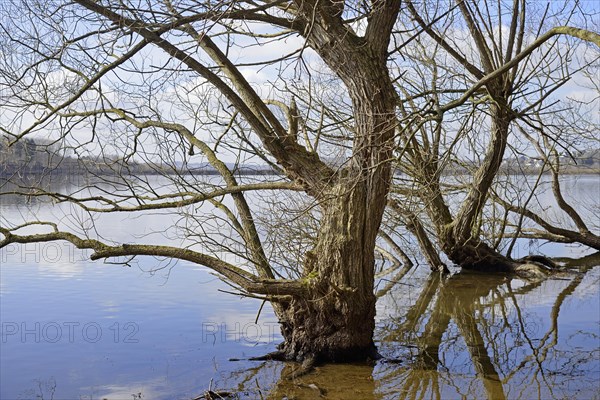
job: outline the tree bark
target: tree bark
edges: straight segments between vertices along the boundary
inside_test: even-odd
[[[282,327],[285,340],[283,348],[287,356],[301,359],[310,356],[329,361],[347,361],[366,358],[375,354],[375,349],[372,337],[374,328],[375,306],[376,299],[373,290],[373,252],[370,245],[365,243],[361,220],[365,222],[366,210],[364,206],[365,190],[354,190],[346,194],[340,193],[340,197],[332,200],[325,208],[318,243],[313,253],[309,253],[306,258],[304,278],[310,289],[310,298],[294,299],[286,311],[286,319]]]
[[[514,271],[518,264],[509,257],[504,256],[485,243],[480,240],[480,233],[477,227],[477,219],[481,214],[486,202],[492,183],[500,168],[507,144],[511,119],[511,112],[502,95],[498,93],[490,107],[491,124],[491,135],[486,154],[482,164],[475,173],[472,184],[467,196],[452,223],[444,228],[446,232],[442,235],[441,246],[452,262],[457,264],[464,268],[486,271]]]
[[[375,239],[368,232],[378,229],[381,218],[370,212],[366,202],[368,189],[364,182],[338,184],[328,201],[322,205],[322,220],[316,247],[305,256],[303,282],[308,289],[309,295],[301,298],[293,298],[281,316],[282,330],[285,341],[281,348],[287,358],[299,361],[313,357],[320,361],[332,361],[336,362],[357,360],[376,356],[373,336],[376,298],[374,294],[374,253]]]
[[[323,21],[312,26],[307,38],[308,44],[317,51],[328,65],[342,80],[352,101],[354,120],[354,138],[351,158],[346,165],[334,175],[328,188],[320,193],[311,192],[321,206],[320,227],[314,249],[306,254],[303,267],[303,281],[310,295],[292,298],[279,313],[284,341],[280,349],[287,359],[342,362],[378,357],[373,339],[376,297],[374,291],[375,246],[390,187],[393,143],[396,121],[396,94],[387,70],[386,55],[390,32],[394,25],[399,8],[398,1],[379,1],[369,21],[369,29],[364,37],[358,37],[343,25],[339,16],[320,4],[304,9],[310,3],[303,3],[300,12],[309,21],[313,20],[315,8]]]
[[[377,353],[373,341],[376,296],[374,294],[374,259],[376,239],[387,202],[391,173],[391,153],[394,128],[394,100],[389,79],[377,80],[378,74],[373,74],[369,80],[361,77],[355,86],[349,88],[355,107],[356,127],[353,157],[347,168],[341,170],[337,177],[338,181],[325,193],[318,198],[321,206],[321,222],[315,247],[304,259],[304,282],[308,288],[309,296],[292,299],[281,316],[284,341],[281,349],[288,359],[303,360],[311,357],[321,361],[350,361],[376,357]]]

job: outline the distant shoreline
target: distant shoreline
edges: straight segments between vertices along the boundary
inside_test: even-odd
[[[22,178],[57,177],[89,177],[126,176],[166,176],[183,175],[216,176],[222,175],[216,169],[204,167],[175,170],[171,168],[158,169],[143,165],[126,166],[118,170],[109,168],[104,169],[100,167],[89,169],[83,167],[53,168],[8,168],[0,166],[0,177],[4,178],[17,177]],[[243,166],[239,168],[231,168],[232,173],[237,176],[284,176],[281,172],[272,168],[260,166],[254,167]],[[600,167],[592,166],[563,166],[559,173],[563,175],[600,175]],[[540,168],[523,168],[505,167],[500,169],[499,174],[507,175],[536,176],[540,174]],[[467,175],[470,171],[466,169],[455,169],[453,170],[445,170],[441,175],[446,176]],[[404,175],[403,171],[397,170],[393,175],[398,176]],[[551,171],[547,169],[542,172],[543,175],[550,175]]]

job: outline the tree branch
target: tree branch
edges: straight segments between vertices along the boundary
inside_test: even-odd
[[[295,296],[302,296],[306,291],[306,287],[296,280],[280,280],[260,278],[238,267],[211,256],[191,250],[168,246],[132,244],[124,244],[117,246],[108,245],[96,239],[82,238],[71,233],[57,230],[54,224],[46,223],[54,226],[53,232],[29,235],[18,235],[12,230],[0,226],[0,233],[5,237],[0,242],[0,249],[12,243],[24,244],[29,243],[39,243],[57,241],[66,241],[71,243],[79,249],[89,249],[95,252],[90,256],[91,260],[128,256],[152,256],[183,260],[207,267],[220,274],[236,285],[251,293],[278,296],[290,295]],[[26,224],[19,227],[22,228],[31,224]]]
[[[595,44],[600,47],[600,35],[590,31],[572,27],[565,26],[561,27],[556,27],[551,29],[543,35],[539,37],[531,44],[511,60],[499,68],[483,77],[477,82],[458,99],[447,104],[440,108],[439,112],[444,112],[457,107],[465,103],[470,98],[483,86],[490,81],[500,76],[518,64],[544,43],[553,37],[559,35],[566,35],[576,37]]]
[[[161,37],[160,33],[150,30],[144,23],[126,18],[90,0],[75,0],[81,5],[107,18],[115,23],[123,24],[134,30],[148,41],[155,44],[171,56],[179,60],[206,79],[225,96],[246,119],[259,137],[265,147],[278,161],[284,168],[291,178],[298,180],[304,185],[307,192],[314,196],[319,196],[324,193],[334,172],[313,153],[308,152],[303,146],[296,144],[282,143],[278,136],[280,134],[285,135],[285,131],[264,103],[237,69],[205,34],[202,39],[203,49],[218,63],[220,68],[228,75],[240,93],[236,93],[231,87],[212,71],[187,53]]]

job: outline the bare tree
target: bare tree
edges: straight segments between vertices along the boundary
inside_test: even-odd
[[[565,243],[579,243],[600,251],[600,228],[597,221],[588,217],[596,214],[597,202],[593,199],[596,195],[591,193],[589,198],[576,196],[584,193],[571,192],[579,173],[586,173],[586,168],[593,168],[589,171],[594,173],[593,159],[587,159],[581,156],[597,157],[598,149],[598,139],[594,133],[598,131],[598,125],[594,123],[593,110],[589,110],[586,104],[570,102],[555,112],[536,115],[536,124],[532,127],[518,127],[521,134],[536,151],[533,157],[515,158],[518,164],[510,167],[538,173],[531,182],[508,175],[499,188],[494,188],[492,199],[507,216],[499,225],[503,234],[495,236],[510,238],[507,249],[509,255],[514,248],[517,238]],[[506,192],[514,194],[509,202]],[[531,160],[535,160],[533,166]]]
[[[33,193],[76,204],[88,213],[175,210],[211,201],[223,212],[223,223],[238,239],[228,241],[231,252],[245,257],[247,269],[188,245],[177,247],[154,244],[109,243],[87,231],[81,235],[63,229],[52,221],[25,222],[50,230],[28,235],[18,232],[24,225],[2,226],[2,245],[65,239],[80,248],[93,249],[92,259],[141,256],[154,256],[185,260],[210,267],[239,290],[274,302],[285,340],[278,357],[303,361],[342,361],[375,356],[373,335],[375,309],[374,280],[374,247],[389,188],[395,121],[395,93],[386,64],[389,39],[400,8],[397,1],[376,1],[367,7],[328,2],[160,2],[150,6],[135,2],[100,2],[81,0],[68,4],[15,3],[25,20],[2,27],[3,42],[17,50],[2,71],[9,95],[3,97],[13,122],[2,129],[14,143],[37,132],[53,131],[68,137],[75,152],[99,155],[101,164],[117,153],[120,160],[143,158],[158,170],[175,172],[183,151],[201,152],[223,180],[213,189],[182,173],[170,180],[175,190],[155,189],[145,177],[131,177],[121,169],[108,189],[96,184],[97,193],[61,194],[39,189]],[[303,69],[304,53],[315,52],[342,85],[352,119],[347,161],[341,166],[333,166],[321,159],[314,136],[312,148],[299,140],[299,117],[289,99],[267,99],[243,74],[244,61],[236,65],[235,51],[252,52],[252,43],[265,44],[286,38],[300,42],[298,47],[273,59],[257,61],[262,67],[273,63]],[[281,188],[305,191],[318,209],[319,219],[314,246],[293,268],[301,273],[296,279],[278,278],[269,261],[244,191]],[[222,151],[235,151],[236,137],[244,151],[250,149],[277,166],[285,176],[284,182],[241,184],[207,141],[205,132],[210,129]],[[185,216],[188,232],[202,237],[202,218],[189,213]],[[220,201],[224,195],[231,195],[233,205]],[[183,83],[194,89],[183,93]],[[78,137],[76,130],[87,131]]]
[[[406,175],[397,178],[396,200],[391,207],[419,232],[429,231],[434,240],[420,240],[423,253],[428,255],[430,267],[443,271],[443,265],[435,256],[439,247],[452,262],[466,268],[511,271],[527,269],[522,265],[531,260],[515,260],[498,250],[497,245],[503,236],[485,239],[486,205],[513,136],[521,134],[523,126],[529,127],[537,114],[544,113],[554,100],[551,96],[582,69],[598,61],[598,53],[594,47],[591,57],[578,59],[578,64],[570,61],[581,48],[553,35],[560,32],[582,38],[599,45],[598,34],[552,26],[579,19],[579,6],[549,7],[541,13],[533,6],[517,0],[510,6],[499,1],[481,2],[439,2],[434,10],[419,10],[416,4],[407,1],[407,8],[417,27],[428,34],[417,39],[405,51],[411,61],[420,67],[409,71],[398,83],[401,94],[399,107],[407,124],[401,130],[402,144],[398,151],[399,170]],[[549,130],[543,134],[553,140]]]
[[[484,89],[491,118],[491,139],[483,164],[477,171],[463,206],[452,220],[443,201],[437,204],[439,176],[435,162],[429,168],[437,181],[422,192],[431,208],[438,242],[451,259],[467,266],[478,264],[490,251],[470,232],[483,207],[490,184],[498,170],[515,110],[506,103],[516,79],[511,71],[549,39],[566,33],[599,43],[597,34],[577,28],[553,27],[526,46],[517,33],[507,52],[492,51],[481,29],[492,26],[469,21],[481,12],[476,2],[458,1],[449,13],[460,11],[482,57],[480,68],[458,57],[475,78],[459,97],[437,107],[411,110],[394,85],[405,68],[400,63],[404,44],[425,32],[437,41],[434,24],[407,2],[409,17],[417,20],[417,28],[407,39],[400,15],[402,2],[394,0],[363,2],[317,1],[162,1],[158,2],[77,0],[67,3],[24,1],[5,4],[1,36],[2,131],[13,145],[29,137],[53,136],[79,159],[78,167],[90,171],[96,177],[83,187],[62,192],[20,182],[6,193],[43,197],[78,207],[84,213],[76,230],[57,220],[2,221],[0,245],[63,240],[92,251],[92,260],[153,256],[196,263],[210,268],[241,293],[271,302],[280,320],[284,342],[273,358],[303,361],[309,366],[316,361],[345,361],[377,356],[373,340],[376,295],[374,289],[376,243],[390,188],[392,164],[400,144],[406,149],[425,119],[439,121],[444,112],[458,108]],[[301,198],[298,214],[314,222],[308,226],[294,266],[273,262],[277,243],[270,242],[253,211],[255,191],[296,191]],[[154,241],[116,242],[104,237],[101,224],[93,222],[104,213],[135,213],[170,212],[177,216],[170,234],[180,245],[167,245]],[[280,174],[259,179],[238,173],[242,166],[258,160]],[[511,31],[524,32],[517,3]],[[198,174],[206,166],[220,177],[212,180]],[[438,44],[454,57],[451,46],[442,41]],[[282,229],[297,219],[286,216]],[[327,86],[338,90],[319,95]],[[149,170],[163,179],[158,181],[148,175]],[[335,101],[339,108],[326,107]]]

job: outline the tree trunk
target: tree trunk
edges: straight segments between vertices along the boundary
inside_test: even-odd
[[[505,106],[494,103],[490,107],[490,113],[492,122],[490,142],[485,156],[481,166],[479,167],[474,176],[472,186],[468,194],[456,216],[453,226],[453,234],[458,244],[466,243],[470,237],[479,237],[479,233],[475,228],[477,220],[481,214],[488,196],[489,190],[500,168],[507,144],[511,119],[510,110]]]
[[[446,252],[450,260],[465,269],[492,272],[513,272],[518,265],[514,260],[501,254],[485,243],[476,238],[472,238],[459,244],[455,244],[447,249]]]
[[[492,121],[490,142],[482,164],[475,173],[471,188],[452,223],[441,228],[444,232],[440,241],[443,249],[451,261],[463,268],[485,271],[514,271],[519,264],[509,257],[504,256],[488,245],[480,240],[480,234],[477,221],[485,205],[490,188],[502,162],[507,143],[511,118],[510,110],[507,105],[500,105],[498,99],[496,103],[491,104],[490,111]]]
[[[308,252],[304,261],[303,279],[309,290],[309,296],[292,299],[281,314],[282,332],[285,340],[281,348],[287,359],[344,362],[378,357],[373,340],[376,298],[374,290],[375,245],[386,204],[390,185],[395,113],[395,105],[393,88],[382,65],[375,64],[370,75],[361,77],[355,82],[347,83],[355,112],[355,134],[352,157],[347,167],[339,171],[336,182],[324,193],[317,198],[321,208],[321,222],[315,247],[312,251]]]
[[[377,231],[382,217],[370,212],[367,202],[367,182],[349,182],[337,184],[329,199],[322,207],[322,221],[316,247],[306,255],[304,262],[304,281],[310,293],[309,298],[294,298],[285,308],[282,317],[282,331],[285,341],[281,347],[286,359],[301,361],[308,359],[337,362],[363,360],[377,355],[373,340],[376,297],[374,293],[374,254],[375,240],[370,231]]]

